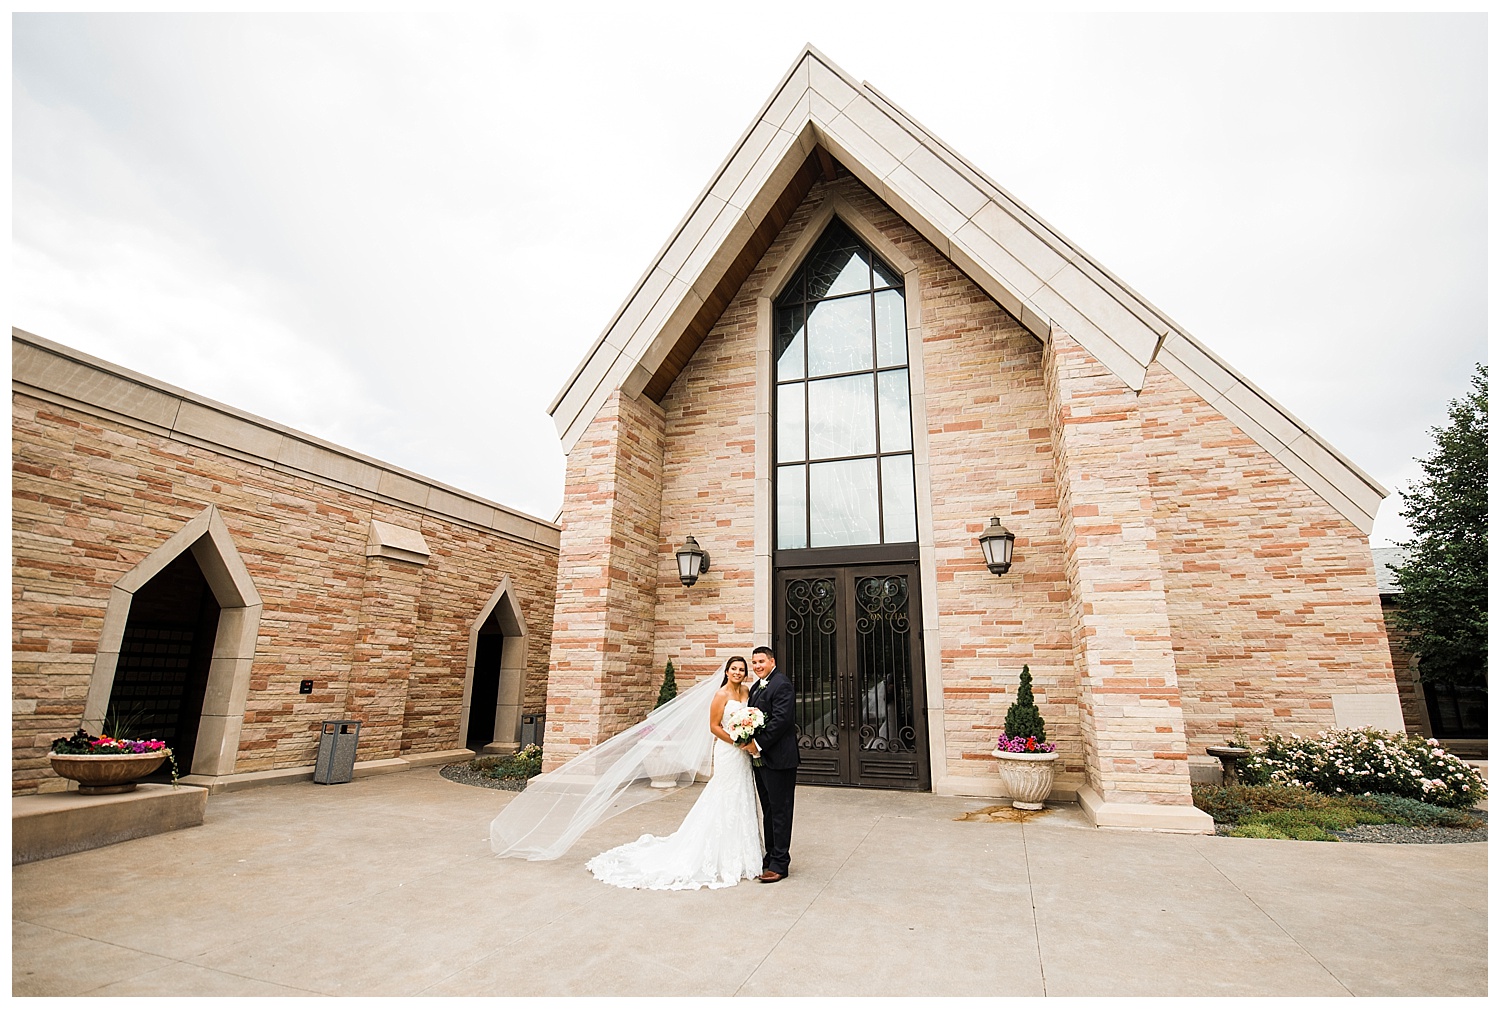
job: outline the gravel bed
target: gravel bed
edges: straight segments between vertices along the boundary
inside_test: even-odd
[[[490,777],[471,767],[468,762],[446,765],[440,769],[440,775],[444,778],[462,784],[480,787],[518,792],[524,790],[526,778],[509,778],[499,779]]]
[[[1410,827],[1391,824],[1368,825],[1364,824],[1342,831],[1332,832],[1342,841],[1364,843],[1433,844],[1487,842],[1487,810],[1469,810],[1470,814],[1480,819],[1484,824],[1476,829],[1465,829],[1441,827]],[[1227,836],[1234,829],[1233,825],[1216,825],[1216,835]]]

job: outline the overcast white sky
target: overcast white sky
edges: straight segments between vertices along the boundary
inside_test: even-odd
[[[546,407],[806,42],[885,94],[1224,358],[1392,491],[1414,478],[1435,426],[1487,354],[1487,22],[1483,16],[1021,16],[981,6],[923,3],[929,25],[914,23],[908,3],[754,5],[571,5],[480,15],[15,15],[12,21],[13,325],[550,520],[560,506],[564,460]],[[1406,536],[1394,493],[1375,522],[1376,545]]]

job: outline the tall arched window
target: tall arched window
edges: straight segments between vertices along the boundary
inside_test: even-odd
[[[779,550],[913,542],[917,539],[905,307],[901,275],[879,260],[838,218],[834,219],[775,303],[774,340],[776,391],[776,545]]]

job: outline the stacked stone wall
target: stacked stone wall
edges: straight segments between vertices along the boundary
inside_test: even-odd
[[[1138,397],[1065,332],[1054,328],[1044,358],[1063,529],[1075,660],[1080,673],[1087,781],[1106,802],[1191,805],[1183,706],[1174,659],[1157,530],[1152,512]]]
[[[1213,407],[1159,366],[1152,366],[1140,398],[1143,434],[1147,440],[1153,509],[1158,529],[1173,640],[1192,753],[1223,742],[1239,728],[1254,739],[1267,731],[1313,733],[1334,725],[1333,694],[1395,693],[1389,645],[1377,593],[1368,538]]]
[[[397,506],[234,455],[16,392],[13,396],[12,592],[13,790],[24,792],[61,788],[44,757],[51,739],[74,732],[81,720],[112,585],[211,504],[216,506],[264,602],[235,772],[309,766],[315,760],[318,724],[324,719],[364,718],[358,757],[368,760],[456,748],[469,625],[500,580],[508,575],[529,627],[527,711],[539,714],[544,704],[556,555],[549,547],[513,540],[451,518]],[[426,567],[365,555],[371,518],[422,531],[433,551]],[[315,682],[312,695],[297,692],[304,679]]]
[[[853,177],[815,184],[662,401],[666,430],[656,634],[658,671],[671,657],[683,682],[711,670],[731,654],[749,652],[755,608],[755,404],[757,345],[757,298],[775,295],[766,286],[830,191],[843,198],[919,267],[918,287],[905,295],[918,300],[922,328],[937,574],[936,600],[940,623],[942,696],[927,698],[934,715],[941,712],[946,764],[934,774],[997,780],[992,750],[1024,665],[1031,665],[1036,699],[1063,754],[1063,774],[1082,775],[1082,755],[1077,712],[1077,682],[1066,623],[1066,592],[1039,342],[880,200]],[[975,538],[993,513],[1018,533],[1017,566],[1001,580],[985,568]],[[674,550],[691,533],[712,553],[713,571],[687,590],[677,580]]]
[[[657,548],[658,595],[655,664],[658,677],[670,658],[680,689],[714,671],[732,655],[751,656],[755,608],[756,361],[757,347],[757,302],[783,239],[753,272],[662,401],[666,435],[662,485],[661,532]],[[711,567],[692,588],[681,585],[674,552],[690,534],[710,553]]]
[[[545,750],[549,769],[640,719],[656,696],[655,631],[662,482],[663,417],[661,408],[647,400],[635,400],[615,392],[568,455],[557,593],[554,615]]]

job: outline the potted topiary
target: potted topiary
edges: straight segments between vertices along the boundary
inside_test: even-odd
[[[1015,702],[1007,710],[1004,729],[992,754],[999,762],[1000,773],[1013,807],[1026,810],[1040,810],[1053,785],[1057,755],[1054,744],[1046,742],[1044,720],[1034,702],[1029,666],[1023,666]]]
[[[648,749],[643,765],[651,778],[651,788],[671,788],[677,785],[681,769],[671,755],[669,743],[663,742]],[[674,665],[669,658],[665,668],[663,680],[655,707],[659,708],[675,698],[677,694]]]

